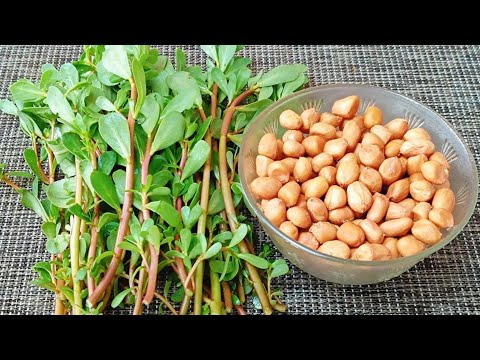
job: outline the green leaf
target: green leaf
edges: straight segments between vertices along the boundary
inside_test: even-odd
[[[152,155],[156,152],[160,150],[164,149],[170,146],[183,139],[184,134],[185,130],[185,120],[183,116],[178,112],[171,112],[164,118],[161,121],[153,141],[150,153]]]
[[[93,187],[100,198],[113,208],[120,212],[120,202],[117,193],[115,185],[111,177],[102,172],[98,170],[94,170],[91,175],[90,179]]]
[[[285,84],[282,93],[281,97],[284,97],[293,93],[303,85],[305,81],[306,77],[303,73],[298,78],[292,81]]]
[[[26,79],[22,79],[10,85],[10,91],[15,102],[37,102],[45,98],[46,94],[37,86],[30,81]]]
[[[294,64],[292,65],[281,65],[269,71],[263,75],[260,79],[257,84],[261,87],[270,86],[288,82],[292,81],[298,78],[302,73],[306,72],[308,68],[302,64]]]
[[[200,204],[197,204],[191,209],[187,206],[182,207],[181,211],[183,222],[184,223],[186,227],[191,228],[197,221],[201,215],[202,211]]]
[[[283,259],[278,259],[280,260],[276,260],[272,265],[271,279],[272,278],[273,278],[285,275],[289,272],[289,268],[285,260]]]
[[[212,215],[218,213],[223,210],[224,210],[225,207],[223,198],[222,193],[220,188],[217,188],[213,193],[209,201],[208,208],[208,215]]]
[[[57,227],[55,223],[51,222],[44,222],[41,227],[42,231],[48,239],[54,239],[57,235]]]
[[[216,242],[220,242],[223,243],[228,240],[232,239],[233,234],[229,231],[225,231],[218,234],[212,239],[212,243]]]
[[[118,220],[118,215],[113,213],[105,212],[107,213],[103,213],[100,217],[97,226],[97,231],[99,231],[107,224]]]
[[[200,140],[203,139],[207,131],[210,126],[212,118],[210,117],[208,117],[199,127],[194,138],[192,142],[192,144],[194,144]]]
[[[90,268],[90,274],[92,277],[96,277],[99,273],[101,269],[101,265],[102,261],[112,257],[116,254],[112,251],[105,251],[96,257]]]
[[[150,135],[153,131],[158,123],[160,112],[160,108],[159,104],[155,98],[153,94],[149,94],[146,98],[140,111],[143,116],[143,119],[139,119],[139,122],[143,128],[146,134]]]
[[[184,289],[183,287],[179,287],[173,294],[172,293],[171,300],[176,303],[180,303],[183,301],[184,295]]]
[[[184,170],[182,174],[181,181],[187,178],[193,174],[201,168],[207,160],[210,154],[210,148],[208,144],[203,140],[198,141],[190,152],[185,165]]]
[[[197,236],[198,240],[200,244],[200,246],[202,253],[205,253],[207,249],[207,241],[205,235],[203,233],[199,233]]]
[[[74,203],[75,182],[75,178],[69,178],[56,181],[48,186],[46,190],[46,194],[48,199],[56,206],[60,208],[67,208]]]
[[[195,102],[198,98],[197,94],[194,90],[186,89],[179,93],[171,100],[168,103],[163,110],[162,115],[161,113],[161,118],[164,118],[172,112],[177,112],[181,113],[191,108],[195,105]]]
[[[55,84],[56,82],[61,80],[61,73],[54,68],[52,68],[44,71],[43,72],[40,81],[40,88],[44,90],[48,88],[51,85]]]
[[[186,228],[182,228],[180,232],[180,239],[183,246],[186,252],[187,250],[187,253],[190,246],[192,237],[191,230]]]
[[[46,243],[46,247],[47,251],[51,254],[60,254],[68,248],[69,242],[68,235],[65,233],[63,233],[58,235],[54,238],[48,239]]]
[[[231,272],[233,269],[233,264],[230,262],[227,263],[226,261],[218,260],[210,260],[209,262],[209,266],[211,270],[219,274],[222,274],[224,270],[225,269],[226,269],[226,273],[229,272]]]
[[[65,296],[73,308],[74,305],[74,300],[73,291],[70,287],[66,286],[62,286],[60,289],[61,293]]]
[[[230,262],[232,256],[231,253],[227,253],[225,260],[224,268],[222,270],[219,280],[220,281],[224,280],[225,277],[227,273],[232,274],[230,273],[234,272],[233,276],[235,276],[239,266],[238,264],[238,260],[234,258],[234,262]]]
[[[273,93],[273,87],[271,86],[265,86],[267,87],[262,87],[260,91],[258,96],[258,100],[262,100],[270,98]]]
[[[158,254],[160,246],[161,236],[160,230],[159,230],[158,226],[151,226],[148,231],[148,233],[146,237],[146,240],[153,245],[157,253]]]
[[[222,244],[217,242],[210,246],[210,248],[203,254],[204,259],[208,259],[211,258],[215,256],[219,253],[222,248]]]
[[[81,159],[87,159],[89,158],[88,154],[84,151],[85,146],[80,137],[80,136],[73,132],[67,132],[62,135],[62,140],[63,144],[67,150],[75,156]]]
[[[199,107],[202,105],[202,101],[201,94],[199,87],[195,79],[187,72],[183,71],[179,71],[170,75],[166,80],[168,85],[173,91],[176,94],[182,95],[186,97],[192,97],[193,103]]]
[[[176,70],[179,71],[184,71],[186,68],[186,57],[184,52],[179,48],[177,48],[176,51]]]
[[[148,193],[150,197],[153,196],[163,196],[170,195],[171,190],[169,189],[171,188],[166,187],[158,186],[160,187],[156,187],[149,191],[149,193]]]
[[[100,96],[96,99],[95,104],[102,110],[112,112],[112,111],[116,111],[116,107],[115,106],[110,100],[103,96]]]
[[[267,269],[269,266],[269,262],[265,259],[251,254],[247,254],[242,253],[238,254],[237,255],[237,256],[247,262],[256,267],[260,269]]]
[[[225,72],[225,76],[226,74],[227,76],[232,73],[236,73],[240,70],[246,67],[251,64],[251,59],[243,57],[239,57],[234,60],[234,62],[229,65]]]
[[[75,204],[69,208],[69,211],[73,214],[84,220],[88,222],[90,221],[90,219],[87,214],[84,213],[81,206],[79,204]]]
[[[139,253],[140,250],[139,250],[138,246],[132,243],[127,241],[123,241],[117,246],[120,248],[124,250],[131,251],[131,252],[135,252]]]
[[[224,71],[225,70],[232,59],[236,51],[237,47],[236,45],[219,45],[218,48],[218,59],[220,70]]]
[[[104,173],[105,174],[109,176],[117,161],[117,157],[115,152],[111,151],[104,151],[100,156],[98,160],[98,169]]]
[[[232,239],[228,247],[231,248],[238,244],[239,243],[244,239],[247,234],[248,230],[248,228],[246,224],[241,224],[238,228],[233,235]]]
[[[85,268],[82,268],[78,270],[77,275],[74,280],[75,282],[82,281],[85,279],[86,275],[87,272],[86,272]]]
[[[135,83],[137,90],[137,99],[135,104],[134,113],[134,117],[136,120],[145,100],[146,94],[146,86],[145,73],[142,65],[140,61],[135,58],[132,61],[132,70]]]
[[[52,113],[58,115],[61,120],[68,125],[72,126],[75,119],[75,116],[70,104],[69,103],[62,92],[58,88],[54,86],[50,86],[48,90],[47,98],[45,99],[45,103],[49,106]]]
[[[70,63],[66,63],[61,66],[60,71],[60,75],[68,90],[74,87],[79,81],[79,75],[77,70],[74,65]]]
[[[177,211],[173,206],[168,203],[164,201],[158,201],[156,202],[152,202],[147,205],[147,209],[148,208],[161,216],[170,226],[175,227],[181,227],[181,218]]]
[[[213,81],[218,85],[220,89],[224,94],[228,94],[228,85],[227,80],[224,74],[220,69],[216,68],[212,69],[211,74]]]
[[[263,99],[237,108],[237,111],[246,112],[254,112],[261,108],[269,105],[273,103],[273,101],[269,99]]]
[[[95,192],[90,180],[91,173],[93,172],[93,167],[90,159],[85,159],[80,161],[80,172],[83,179],[92,194]]]
[[[41,179],[43,175],[38,165],[37,159],[37,155],[36,155],[34,150],[30,148],[26,148],[24,151],[24,157],[28,166],[37,177]]]
[[[39,137],[43,137],[42,131],[41,131],[36,123],[31,116],[19,110],[18,115],[20,119],[20,126],[23,132],[29,136],[30,137],[34,136],[35,135]]]
[[[210,57],[217,63],[219,62],[218,56],[217,49],[215,45],[200,45],[200,48]]]
[[[100,118],[99,123],[99,130],[100,134],[110,147],[114,150],[123,158],[129,160],[130,158],[130,135],[128,126],[127,121],[123,116],[115,112],[112,112],[107,115]]]
[[[12,115],[17,115],[18,110],[14,103],[6,99],[2,100],[0,100],[0,111],[2,111],[5,113]]]
[[[129,64],[128,59],[127,53],[125,47],[121,45],[107,45],[103,54],[102,63],[104,67],[107,71],[120,77],[124,79],[129,79],[132,75]]]
[[[10,177],[19,177],[31,179],[35,177],[31,174],[32,173],[21,171],[11,171],[4,174]]]
[[[132,289],[130,288],[128,288],[119,293],[112,301],[111,303],[111,307],[114,308],[118,307],[123,301],[128,294],[132,293]]]

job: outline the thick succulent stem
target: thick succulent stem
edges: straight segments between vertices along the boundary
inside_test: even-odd
[[[76,279],[79,270],[80,230],[81,220],[76,214],[73,218],[73,223],[70,240],[70,260],[72,269],[73,289],[74,302],[73,311],[73,315],[81,315],[83,308],[81,293],[82,289],[80,281]],[[77,157],[75,164],[76,172],[76,187],[75,202],[80,205],[82,204],[82,200],[83,180],[80,171],[80,162]]]
[[[88,252],[88,259],[87,263],[92,264],[95,258],[97,245],[98,241],[98,232],[97,227],[100,215],[100,198],[95,193],[94,202],[94,217],[93,224],[91,230],[91,239]],[[91,277],[89,271],[87,274],[87,280],[88,294],[91,295],[95,289],[95,279]],[[98,166],[96,153],[93,150],[91,153],[91,159],[92,167],[95,171]]]

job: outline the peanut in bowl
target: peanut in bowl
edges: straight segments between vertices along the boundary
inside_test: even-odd
[[[340,84],[312,87],[287,97],[266,108],[254,121],[245,134],[239,161],[240,179],[247,205],[282,254],[299,268],[321,279],[342,284],[356,285],[377,283],[398,276],[428,256],[444,247],[458,235],[472,215],[478,196],[478,178],[473,155],[458,134],[442,117],[426,106],[395,92],[373,86]],[[288,207],[287,219],[263,213],[258,192],[252,191],[252,183],[257,177],[257,158],[260,141],[267,133],[283,142],[282,151],[286,157],[311,158],[310,161],[284,161],[287,168],[292,169],[289,179],[282,178],[282,166],[275,165],[267,168],[266,180],[271,175],[282,180],[267,191],[277,192],[266,196],[276,198],[287,182],[292,182],[281,202],[271,204],[269,208]],[[455,207],[449,211],[437,210],[427,218],[434,191],[448,185],[442,185],[447,183],[455,198]],[[325,118],[316,122],[314,132],[310,131],[312,124],[295,124],[296,116],[285,116],[287,109],[298,115],[308,109],[314,109]],[[299,189],[292,183],[297,181],[304,201],[317,210],[310,213],[309,219],[289,195]],[[355,126],[342,126],[343,118],[330,113],[343,114],[344,118],[357,121],[356,114],[364,116],[362,122],[369,130],[358,137]],[[358,96],[360,104],[354,113],[348,113],[351,109],[347,103],[332,111],[333,104],[352,95]],[[406,122],[397,121],[387,127],[381,125],[377,108],[381,110],[384,125],[394,119],[406,119],[410,133],[398,138],[394,135]],[[302,133],[311,135],[303,147],[299,147],[298,132],[292,131],[298,127]],[[275,149],[268,140],[261,153],[274,156]],[[392,200],[392,206],[382,207],[382,196]],[[312,224],[322,224],[314,235],[308,230]],[[402,257],[396,258],[390,253],[400,248]],[[291,218],[298,222],[293,226],[284,220]],[[262,166],[269,162],[268,157],[258,162]],[[415,222],[411,209],[421,203],[415,211]],[[416,140],[427,136],[431,139],[427,141]],[[323,209],[326,202],[332,210]],[[360,159],[357,167],[352,159]],[[442,171],[449,167],[447,175]],[[294,234],[299,228],[301,235]],[[392,249],[393,238],[397,240]],[[357,147],[358,142],[366,146]],[[382,179],[378,185],[379,173]],[[372,216],[365,215],[372,210]],[[432,228],[432,220],[437,226]]]

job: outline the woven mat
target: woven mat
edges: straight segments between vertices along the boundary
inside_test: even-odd
[[[450,121],[467,142],[478,163],[480,159],[480,149],[478,145],[480,138],[480,46],[248,46],[244,53],[253,59],[253,70],[268,69],[283,63],[301,62],[308,65],[312,85],[343,82],[370,84],[389,88],[409,96],[430,106]],[[281,280],[290,314],[480,314],[480,214],[478,203],[473,217],[460,235],[447,247],[423,261],[401,276],[381,284],[361,286],[345,286],[327,283],[294,268],[291,274]],[[21,207],[17,194],[2,184],[0,188],[0,314],[51,314],[53,309],[53,295],[30,284],[35,275],[31,269],[34,263],[48,258],[40,231],[40,222],[32,212]],[[57,66],[77,58],[82,50],[81,46],[0,46],[0,99],[6,98],[10,84],[22,77],[38,80],[42,63],[51,63]],[[29,145],[13,117],[1,114],[0,161],[7,163],[9,169],[26,170],[22,156],[23,149]],[[205,58],[197,46],[181,46],[187,52],[189,64],[204,64]],[[160,52],[173,57],[176,46],[159,46]],[[262,242],[270,242],[257,224],[256,230]],[[158,304],[152,304],[145,312],[156,313]],[[249,312],[256,313],[251,304],[247,305]]]

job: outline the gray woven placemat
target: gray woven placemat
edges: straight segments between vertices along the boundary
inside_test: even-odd
[[[342,82],[365,83],[390,88],[429,105],[451,122],[467,142],[478,164],[480,157],[479,141],[480,135],[480,46],[248,46],[244,52],[253,59],[254,70],[273,67],[282,63],[302,62],[308,65],[312,85]],[[327,283],[312,277],[296,268],[282,282],[290,314],[480,314],[480,212],[477,204],[473,217],[460,235],[449,245],[399,277],[381,284],[362,286],[344,286]],[[21,206],[17,194],[0,184],[0,314],[52,314],[52,295],[30,284],[34,276],[31,268],[36,261],[48,259],[40,231],[40,222],[32,213]],[[42,63],[51,63],[57,66],[77,58],[82,50],[81,46],[0,46],[0,99],[7,97],[9,85],[20,78],[38,79]],[[2,115],[0,117],[0,162],[6,162],[10,169],[26,170],[21,153],[28,143],[13,117]],[[181,46],[187,51],[189,64],[204,64],[205,58],[197,46]],[[173,57],[176,46],[158,46],[161,52]],[[257,224],[256,230],[262,241],[270,242]],[[150,313],[156,313],[156,304],[146,309]],[[249,312],[255,312],[249,304]]]

